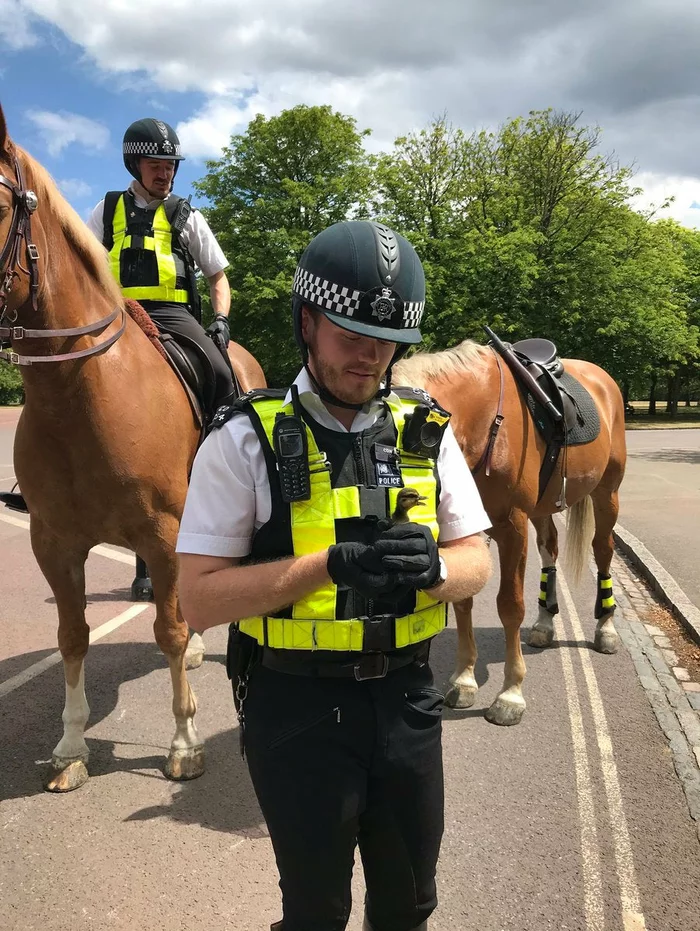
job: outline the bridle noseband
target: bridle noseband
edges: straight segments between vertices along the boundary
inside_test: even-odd
[[[20,271],[28,276],[30,287],[30,300],[33,311],[38,311],[39,272],[39,252],[31,237],[31,218],[38,206],[38,198],[34,191],[25,188],[21,163],[14,154],[15,182],[0,174],[0,184],[11,191],[13,198],[13,210],[9,234],[0,256],[0,323],[14,324],[17,319],[17,310],[8,310],[9,299]],[[16,365],[28,365],[40,362],[58,362],[82,358],[104,351],[119,339],[126,327],[126,314],[123,307],[116,309],[109,315],[94,323],[78,327],[58,329],[29,329],[18,326],[0,326],[0,346],[7,340],[15,341],[27,338],[76,337],[103,330],[121,315],[122,321],[118,331],[102,343],[82,350],[59,354],[35,356],[21,355],[13,351],[0,351],[0,359]],[[22,265],[21,252],[23,242],[26,247],[27,269]]]

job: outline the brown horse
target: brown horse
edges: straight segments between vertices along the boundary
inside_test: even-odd
[[[131,318],[125,316],[122,296],[108,269],[106,253],[60,194],[44,168],[10,140],[0,109],[0,335],[11,339],[13,352],[7,355],[22,371],[26,401],[17,428],[14,456],[16,475],[30,512],[32,547],[38,563],[55,596],[59,618],[58,641],[64,664],[66,694],[63,735],[55,749],[46,787],[57,792],[76,788],[88,778],[84,732],[89,713],[84,687],[83,664],[90,638],[85,616],[85,562],[91,548],[100,542],[126,547],[137,553],[149,566],[156,606],[154,635],[170,666],[176,728],[165,770],[170,779],[189,779],[202,774],[205,754],[194,723],[196,704],[184,667],[188,630],[177,605],[175,543],[199,433],[189,402],[175,374]],[[262,371],[253,358],[238,346],[230,353],[244,389],[266,386]]]
[[[451,349],[431,354],[420,352],[395,366],[394,382],[423,388],[451,413],[455,435],[475,478],[493,528],[488,532],[498,546],[501,576],[497,604],[506,639],[506,656],[503,688],[485,715],[490,722],[505,725],[518,724],[526,707],[521,688],[525,673],[519,631],[525,612],[523,590],[528,540],[528,518],[536,528],[538,547],[548,588],[547,606],[541,596],[529,643],[540,648],[553,643],[553,615],[556,611],[555,568],[558,551],[558,535],[552,515],[561,509],[562,488],[568,512],[566,557],[576,582],[585,566],[591,541],[599,575],[598,619],[594,645],[602,653],[615,653],[618,640],[612,618],[614,609],[608,576],[613,553],[612,531],[618,515],[618,490],[624,474],[626,459],[624,412],[621,394],[614,380],[598,366],[585,361],[563,360],[565,370],[579,380],[592,396],[600,417],[600,433],[594,441],[569,448],[559,458],[556,469],[539,501],[539,474],[545,447],[511,372],[489,347],[466,341]],[[478,688],[474,673],[477,652],[472,625],[472,598],[455,605],[458,634],[457,662],[446,700],[452,707],[465,708],[474,704]],[[503,384],[503,421],[492,451],[489,476],[482,465]]]

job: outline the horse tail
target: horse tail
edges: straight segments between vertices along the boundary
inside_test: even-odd
[[[592,501],[590,495],[586,496],[577,501],[569,508],[567,516],[567,534],[564,558],[564,565],[573,585],[578,585],[587,563],[595,530],[595,521]]]

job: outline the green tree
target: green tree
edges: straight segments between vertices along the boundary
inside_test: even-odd
[[[24,399],[24,392],[22,378],[19,370],[17,367],[5,362],[0,362],[0,405],[10,405],[22,403]]]
[[[440,116],[421,132],[397,139],[394,152],[378,158],[376,208],[409,236],[425,261],[429,284],[426,330],[430,343],[440,348],[467,336],[481,338],[484,321],[512,340],[533,335],[547,335],[556,341],[562,354],[597,360],[622,382],[647,376],[651,365],[673,367],[692,351],[694,335],[686,313],[685,268],[681,246],[665,227],[629,207],[628,202],[633,193],[631,170],[599,152],[600,130],[579,124],[579,114],[545,110],[507,122],[496,132],[477,132],[468,137]]]
[[[363,148],[363,140],[370,130],[358,130],[354,120],[325,106],[298,106],[270,119],[258,114],[251,122],[245,133],[232,137],[220,160],[207,162],[207,175],[194,186],[211,204],[203,211],[231,263],[227,272],[232,290],[232,335],[257,357],[271,385],[287,385],[298,369],[299,358],[292,334],[291,311],[291,288],[294,271],[300,254],[314,235],[335,222],[366,215],[371,181],[371,160]]]

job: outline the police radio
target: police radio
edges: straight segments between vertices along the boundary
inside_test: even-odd
[[[192,194],[186,199],[180,198],[176,208],[170,221],[172,230],[179,235],[183,231],[190,214],[192,211],[191,200]]]
[[[310,499],[311,495],[306,426],[301,416],[297,385],[291,387],[294,414],[277,413],[273,431],[273,445],[277,463],[283,500],[288,503]]]
[[[406,416],[403,434],[403,445],[406,451],[426,458],[437,459],[442,438],[447,428],[451,415],[433,401],[432,405],[421,403],[417,404],[412,413]]]

